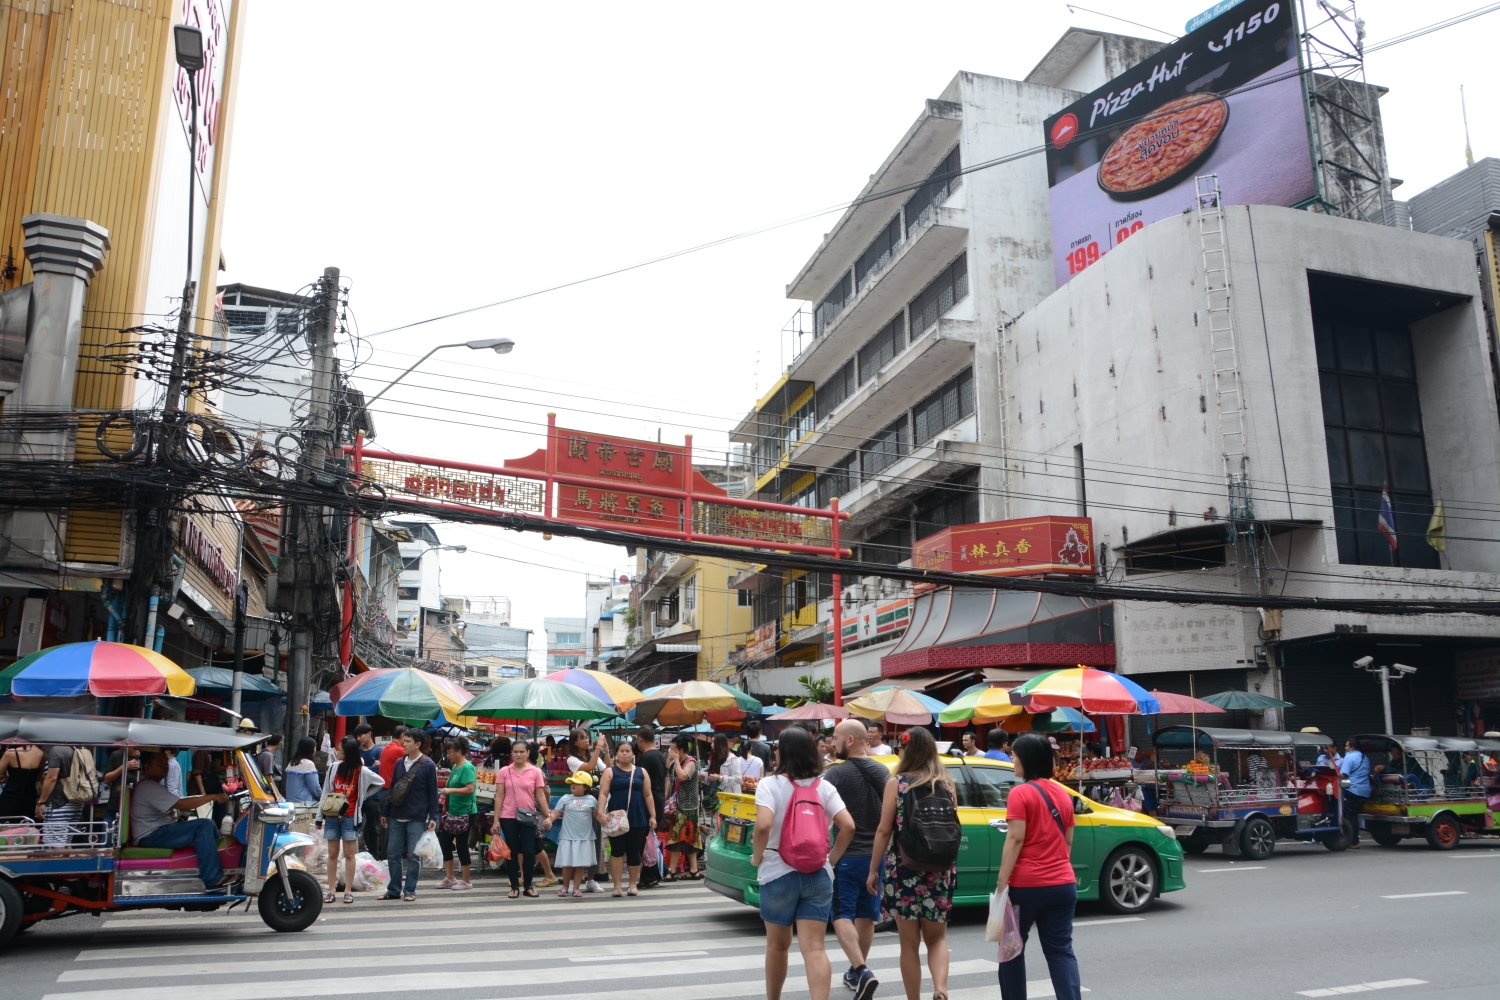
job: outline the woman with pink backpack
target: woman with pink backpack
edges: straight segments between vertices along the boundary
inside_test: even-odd
[[[831,986],[831,968],[823,940],[833,904],[833,867],[853,839],[855,824],[835,787],[821,780],[821,761],[811,734],[796,726],[784,732],[779,742],[779,761],[776,774],[759,782],[756,791],[757,816],[752,841],[752,863],[757,865],[761,914],[767,930],[766,975],[767,1000],[779,1000],[787,974],[789,949],[794,925],[812,1000],[828,1000]],[[828,833],[830,823],[838,828],[837,838],[830,851]]]

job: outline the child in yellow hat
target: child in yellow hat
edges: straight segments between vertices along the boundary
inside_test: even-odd
[[[552,813],[553,822],[561,820],[556,861],[564,882],[558,892],[559,897],[582,897],[584,884],[590,867],[597,860],[597,846],[595,842],[593,818],[599,802],[591,792],[594,780],[589,773],[579,770],[567,778],[571,794],[561,799]]]

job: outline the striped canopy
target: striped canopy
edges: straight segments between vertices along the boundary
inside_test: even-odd
[[[1121,675],[1084,666],[1045,673],[1029,680],[1011,691],[1011,700],[1031,711],[1044,711],[1049,708],[1064,707],[1075,708],[1093,714],[1157,714],[1162,711],[1159,701],[1141,686]]]

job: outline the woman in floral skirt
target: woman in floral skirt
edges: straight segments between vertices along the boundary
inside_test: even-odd
[[[896,920],[901,949],[900,966],[907,1000],[918,1000],[921,988],[920,946],[925,942],[934,989],[933,1000],[947,1000],[947,982],[950,962],[946,934],[956,877],[955,868],[932,872],[906,867],[898,845],[913,792],[948,797],[956,802],[955,786],[940,759],[933,735],[925,729],[913,728],[902,735],[903,751],[892,781],[885,786],[881,823],[873,842],[871,869],[867,884],[870,893],[883,893],[883,904]]]
[[[677,880],[676,865],[678,853],[683,855],[687,870],[679,877],[691,880],[702,878],[698,865],[698,858],[703,849],[704,842],[700,821],[700,779],[698,763],[692,752],[692,740],[687,734],[678,734],[673,740],[669,752],[668,774],[671,791],[667,811],[670,826],[666,841],[667,881]]]

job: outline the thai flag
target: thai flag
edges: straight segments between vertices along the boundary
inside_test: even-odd
[[[1388,487],[1383,487],[1382,496],[1377,522],[1377,528],[1386,539],[1393,551],[1398,549],[1398,540],[1394,523],[1394,516],[1389,494]]]

